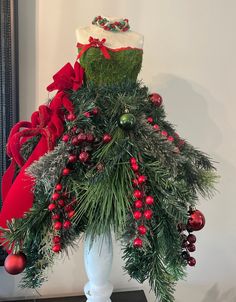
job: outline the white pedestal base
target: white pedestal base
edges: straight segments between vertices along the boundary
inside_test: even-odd
[[[113,289],[113,285],[108,281],[111,270],[112,265],[113,253],[112,240],[110,232],[109,233],[95,237],[94,241],[91,244],[91,237],[89,236],[86,237],[84,247],[84,255],[85,267],[89,281],[84,287],[84,291],[87,298],[87,302],[111,302],[110,297],[112,293]]]

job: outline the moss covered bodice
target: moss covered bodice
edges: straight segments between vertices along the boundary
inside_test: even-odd
[[[137,49],[129,48],[122,50],[116,51],[108,50],[110,57],[110,59],[105,58],[103,54],[99,48],[93,47],[89,49],[81,56],[80,61],[81,66],[85,69],[86,79],[85,79],[87,84],[91,84],[97,86],[117,85],[118,84],[129,81],[130,82],[136,82],[139,73],[141,69],[143,52],[142,49]],[[81,49],[79,47],[79,52]]]

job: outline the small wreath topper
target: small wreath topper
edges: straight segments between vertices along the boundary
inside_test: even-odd
[[[92,22],[93,25],[96,25],[104,29],[105,30],[115,32],[124,32],[129,30],[130,28],[129,22],[128,19],[122,19],[114,21],[111,21],[104,17],[104,18],[100,16],[96,16]]]

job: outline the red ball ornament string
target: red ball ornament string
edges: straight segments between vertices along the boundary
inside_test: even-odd
[[[146,194],[145,185],[147,181],[147,176],[138,173],[140,169],[137,158],[131,157],[130,160],[131,169],[132,169],[135,175],[135,179],[132,180],[133,185],[135,188],[133,192],[133,196],[134,200],[133,205],[133,217],[135,221],[137,237],[133,241],[133,246],[140,249],[143,245],[143,237],[147,234],[148,229],[146,225],[148,221],[152,219],[153,215],[153,210],[150,208],[154,205],[154,200],[153,196]]]

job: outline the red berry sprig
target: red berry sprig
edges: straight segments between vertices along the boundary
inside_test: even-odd
[[[147,181],[147,176],[140,174],[139,173],[139,167],[137,159],[131,156],[130,160],[130,164],[131,168],[135,174],[135,179],[132,180],[133,186],[136,187],[134,191],[133,192],[134,201],[133,206],[134,210],[133,211],[133,217],[136,223],[137,236],[133,241],[133,243],[134,247],[141,248],[143,245],[143,241],[142,237],[147,234],[147,227],[145,226],[145,222],[152,219],[153,215],[153,211],[150,207],[154,205],[154,200],[153,196],[149,195],[146,195],[145,190],[145,185]]]

